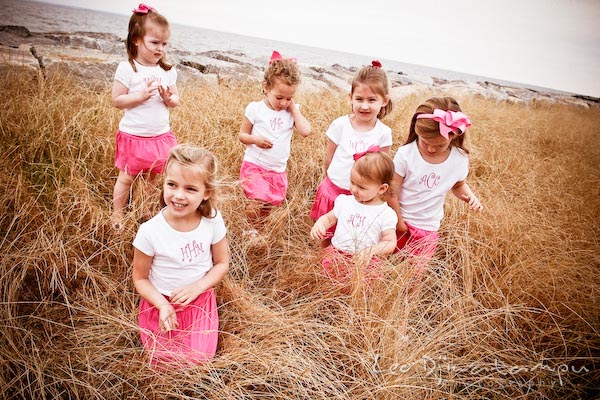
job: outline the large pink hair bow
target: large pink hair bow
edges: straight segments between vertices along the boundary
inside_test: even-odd
[[[283,60],[283,58],[279,52],[275,51],[273,51],[269,64],[276,60]],[[286,58],[289,60],[293,62],[297,62],[296,58]]]
[[[362,152],[356,153],[352,156],[355,161],[366,155],[368,153],[376,153],[381,151],[380,146],[376,145],[371,145],[368,149]]]
[[[464,113],[455,111],[435,109],[433,114],[420,114],[415,118],[420,119],[429,118],[439,122],[440,133],[444,138],[449,139],[450,132],[459,135],[463,134],[472,124],[468,117]]]
[[[140,3],[137,8],[132,11],[135,13],[142,14],[146,14],[150,11],[156,11],[156,9],[143,3]]]

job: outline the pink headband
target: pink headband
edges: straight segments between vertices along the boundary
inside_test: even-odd
[[[463,134],[472,124],[468,117],[463,112],[449,111],[451,110],[446,111],[439,109],[435,109],[433,114],[418,114],[416,118],[419,119],[432,119],[435,121],[439,122],[439,126],[440,134],[448,140],[450,132],[459,135]]]
[[[355,161],[366,155],[368,153],[376,153],[380,152],[380,147],[377,145],[371,145],[368,149],[362,152],[356,153],[353,156],[353,157]]]
[[[283,59],[280,53],[276,51],[273,51],[269,64],[276,60],[283,60]],[[291,61],[294,62],[298,61],[296,59],[296,58],[288,58],[286,59]]]
[[[156,11],[156,9],[143,3],[140,3],[136,9],[132,10],[134,13],[141,14],[146,14],[150,11]]]

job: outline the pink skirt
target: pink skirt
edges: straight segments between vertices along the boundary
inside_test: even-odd
[[[351,281],[352,277],[355,273],[355,267],[353,259],[353,255],[336,249],[330,244],[324,251],[322,264],[325,275],[329,277],[333,284],[337,286],[347,286]],[[369,286],[376,280],[382,277],[380,270],[381,260],[374,255],[363,272],[364,282]]]
[[[250,162],[243,161],[241,166],[240,173],[241,184],[245,195],[248,199],[257,200],[274,206],[278,206],[282,203],[286,196],[288,185],[287,173],[271,171]]]
[[[404,249],[412,256],[417,257],[420,261],[416,264],[420,270],[424,269],[429,261],[434,255],[439,239],[439,235],[438,231],[430,231],[417,228],[407,223],[409,229],[408,232],[402,233],[396,231],[397,237],[397,245],[395,252]]]
[[[149,172],[153,174],[159,174],[163,171],[170,149],[176,145],[177,141],[174,135],[171,131],[157,136],[147,137],[132,135],[118,130],[116,136],[115,161],[115,167],[129,175],[135,176],[143,172]]]
[[[161,332],[159,326],[159,311],[145,300],[141,298],[138,320],[142,344],[150,356],[150,362],[154,365],[175,363],[184,366],[188,366],[205,362],[213,358],[216,352],[218,339],[219,319],[214,289],[212,288],[202,294],[186,307],[174,305],[177,314],[178,328],[165,333]]]
[[[317,190],[314,203],[310,212],[310,215],[313,220],[317,220],[321,216],[327,213],[333,209],[335,199],[341,194],[351,194],[351,191],[337,187],[327,176],[320,184]]]

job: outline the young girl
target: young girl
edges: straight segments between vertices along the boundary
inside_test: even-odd
[[[360,268],[365,265],[367,278],[377,277],[378,256],[392,254],[396,245],[396,236],[395,229],[397,222],[397,217],[393,209],[388,206],[385,197],[394,177],[394,163],[387,153],[367,151],[364,155],[360,154],[354,155],[357,160],[351,170],[350,179],[350,195],[341,194],[335,199],[333,209],[319,218],[315,223],[310,234],[313,239],[323,239],[328,229],[335,226],[335,231],[331,240],[331,244],[325,251],[323,266],[328,276],[336,283],[347,284],[352,272],[348,267],[353,257]]]
[[[113,192],[113,203],[112,226],[117,230],[122,229],[124,214],[133,180],[139,173],[148,172],[151,182],[162,171],[169,151],[177,142],[169,123],[169,109],[178,106],[179,100],[176,83],[177,74],[175,69],[165,61],[167,43],[170,35],[169,22],[152,7],[141,4],[133,12],[129,22],[129,28],[126,44],[128,61],[119,63],[115,73],[112,94],[112,101],[114,106],[124,111],[116,136],[116,145],[115,166],[120,170]]]
[[[140,296],[139,321],[141,340],[153,363],[176,361],[187,364],[205,361],[213,357],[217,346],[219,320],[213,287],[221,281],[228,271],[229,256],[225,225],[221,213],[216,207],[216,183],[217,161],[207,149],[185,145],[177,145],[171,150],[166,164],[162,200],[165,206],[157,215],[141,225],[134,240],[133,279],[135,287]]]
[[[353,156],[370,148],[378,148],[383,152],[388,153],[392,142],[392,134],[391,129],[379,120],[392,111],[392,103],[389,97],[389,85],[387,76],[379,61],[373,61],[371,65],[365,66],[359,70],[353,79],[351,86],[350,98],[352,105],[352,113],[338,118],[332,122],[326,133],[328,138],[325,159],[325,178],[319,185],[310,215],[315,220],[332,210],[335,198],[341,194],[350,195],[350,171],[354,162]],[[322,246],[326,247],[329,243],[334,227],[332,227],[324,237]]]
[[[245,233],[253,238],[258,235],[257,229],[269,214],[273,206],[278,206],[285,198],[288,185],[286,169],[290,153],[291,140],[294,127],[302,137],[309,136],[311,129],[310,124],[300,111],[299,107],[293,99],[300,81],[300,71],[294,59],[283,59],[279,53],[274,50],[268,67],[265,72],[262,85],[265,99],[247,105],[238,138],[246,147],[240,173],[240,177],[244,193],[247,198],[246,215],[253,228]]]
[[[472,124],[467,116],[463,114],[456,100],[450,97],[434,97],[419,105],[412,119],[408,137],[404,145],[399,148],[394,158],[395,169],[393,197],[387,200],[398,216],[397,232],[399,249],[406,247],[411,256],[419,256],[420,261],[415,264],[417,268],[417,278],[421,278],[428,260],[433,256],[438,240],[438,230],[444,214],[443,208],[446,195],[449,190],[460,199],[468,203],[470,209],[480,211],[484,208],[466,182],[469,167],[468,150],[465,146],[465,131]]]

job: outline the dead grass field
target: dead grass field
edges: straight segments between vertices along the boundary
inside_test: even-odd
[[[317,245],[307,236],[313,221],[307,216],[322,172],[326,128],[334,118],[350,110],[345,92],[299,93],[297,100],[313,127],[313,136],[294,139],[288,171],[290,186],[287,202],[271,215],[264,243],[250,249],[240,236],[246,224],[242,211],[243,196],[236,182],[243,153],[237,134],[246,103],[261,97],[259,83],[213,86],[201,81],[180,86],[183,105],[172,112],[172,126],[180,141],[204,145],[218,156],[222,181],[220,207],[227,222],[232,260],[230,275],[217,287],[222,330],[216,359],[210,363],[185,370],[158,371],[148,367],[135,324],[138,299],[131,281],[132,241],[140,221],[157,207],[157,199],[136,189],[124,232],[117,236],[110,231],[110,201],[117,172],[113,166],[114,133],[122,113],[110,104],[110,84],[95,92],[64,74],[50,75],[45,82],[34,72],[13,68],[2,72],[0,179],[0,267],[2,303],[0,310],[0,399],[591,399],[599,395],[600,365],[600,127],[600,110],[544,103],[512,104],[474,96],[455,95],[474,123],[469,132],[472,152],[469,182],[486,206],[482,214],[469,213],[464,203],[448,198],[439,248],[419,297],[407,298],[408,264],[397,255],[385,262],[384,277],[369,294],[344,295],[332,288],[320,273]],[[394,112],[384,120],[394,131],[393,153],[404,140],[413,110],[425,97],[410,96],[396,102]]]

